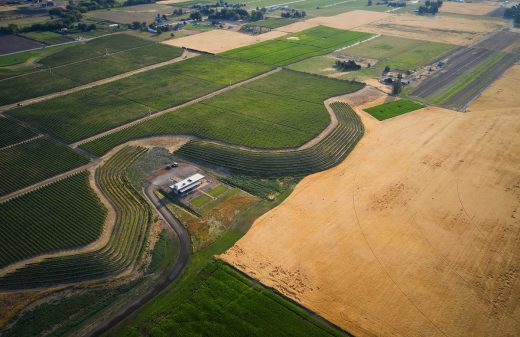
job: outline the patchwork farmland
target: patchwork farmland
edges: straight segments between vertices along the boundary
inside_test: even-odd
[[[487,11],[501,6],[489,3],[442,4],[351,1],[307,0],[281,4],[270,0],[222,3],[169,1],[135,6],[132,1],[110,4],[86,2],[51,9],[53,24],[80,19],[67,29],[32,26],[4,26],[1,30],[42,41],[70,43],[0,57],[0,259],[0,335],[8,337],[31,336],[350,336],[465,336],[514,335],[520,328],[517,321],[520,268],[517,234],[519,228],[518,125],[519,37],[514,18],[487,17]],[[98,20],[102,17],[127,24],[112,25]],[[254,35],[248,28],[254,25],[266,33]],[[134,22],[133,17],[147,18],[153,22]],[[77,9],[78,17],[60,17]],[[507,15],[517,15],[517,7],[510,7]]]

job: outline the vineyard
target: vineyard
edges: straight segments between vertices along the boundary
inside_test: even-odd
[[[6,275],[0,279],[0,289],[6,290],[13,289],[24,289],[71,283],[96,279],[120,273],[127,269],[132,268],[141,257],[147,240],[152,214],[149,205],[139,192],[132,188],[126,177],[126,169],[147,149],[136,147],[126,147],[117,153],[96,171],[96,181],[102,192],[109,200],[116,210],[116,217],[114,227],[108,242],[103,248],[90,252],[46,259],[39,263],[30,264]]]
[[[0,148],[26,140],[36,136],[33,132],[5,118],[0,118]]]
[[[338,126],[318,144],[305,150],[286,152],[257,152],[235,149],[202,141],[191,141],[178,150],[177,154],[190,160],[199,161],[228,168],[237,174],[259,177],[301,176],[325,170],[334,166],[343,160],[350,152],[361,138],[364,132],[364,128],[360,119],[350,106],[338,102],[330,104],[338,119]]]
[[[178,105],[220,89],[228,85],[248,79],[271,69],[267,66],[227,60],[219,57],[205,56],[200,56],[149,71],[93,88],[12,110],[8,113],[64,140],[71,143],[80,140],[158,111]]]
[[[89,159],[65,146],[43,137],[6,149],[0,150],[0,191],[0,195],[4,195],[17,190],[31,185],[51,177],[89,163]]]
[[[62,180],[11,200],[0,205],[0,268],[16,261],[42,254],[83,246],[97,239],[102,230],[107,211],[89,185],[87,171]]]
[[[249,46],[238,48],[221,54],[222,56],[230,58],[280,66],[285,66],[315,56],[327,54],[339,48],[351,45],[368,38],[372,35],[368,33],[342,30],[323,26],[319,26],[297,33],[293,34],[288,37],[284,36],[274,40],[267,41]]]
[[[82,147],[95,154],[102,155],[112,148],[129,140],[151,136],[180,134],[221,141],[231,144],[243,145],[251,147],[275,149],[300,146],[316,136],[329,124],[330,118],[322,102],[327,98],[355,91],[361,88],[360,84],[284,70],[199,103],[158,117],[86,143]]]
[[[228,174],[218,179],[227,184],[239,188],[251,194],[265,199],[272,198],[279,194],[283,193],[293,185],[295,185],[298,180],[297,178],[287,177],[276,179],[266,179],[254,178],[250,176]]]
[[[98,38],[85,43],[71,46],[43,58],[38,63],[39,68],[29,68],[24,71],[13,73],[11,78],[6,73],[0,81],[0,105],[7,104],[60,91],[136,69],[152,64],[162,62],[182,55],[182,49],[161,44],[155,43],[125,34],[117,34],[117,35]]]

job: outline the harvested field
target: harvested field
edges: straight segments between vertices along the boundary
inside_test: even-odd
[[[0,55],[32,49],[37,48],[45,46],[43,43],[38,42],[18,36],[14,35],[0,35]]]
[[[448,1],[444,3],[440,9],[440,12],[444,12],[457,14],[468,15],[487,15],[492,12],[500,8],[497,2],[486,1],[474,3],[470,3],[448,2]]]
[[[367,131],[365,136],[347,159],[336,168],[305,178],[282,205],[258,219],[248,233],[221,258],[267,285],[271,286],[357,336],[516,336],[520,330],[520,236],[520,179],[517,172],[520,162],[520,111],[516,85],[520,80],[520,66],[515,66],[488,89],[470,107],[470,113],[462,114],[438,108],[427,108],[381,123],[362,115]]]
[[[172,7],[155,3],[157,4],[148,4],[131,6],[118,8],[114,8],[107,10],[103,9],[90,12],[86,15],[89,17],[97,20],[101,20],[123,24],[130,24],[135,21],[142,22],[153,22],[157,15],[170,15],[172,11]]]
[[[487,34],[504,26],[504,23],[494,20],[487,20],[483,18],[477,20],[466,18],[439,15],[431,17],[407,14],[401,15],[393,15],[381,20],[355,28],[354,30],[421,40],[458,45],[469,45],[479,40]]]
[[[219,53],[233,49],[258,43],[259,42],[270,40],[287,34],[279,31],[273,31],[258,35],[252,35],[226,30],[218,29],[202,33],[165,41],[163,43],[174,46],[188,48],[211,53]]]

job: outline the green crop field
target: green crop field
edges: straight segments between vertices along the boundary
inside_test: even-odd
[[[116,217],[114,227],[108,242],[105,246],[95,251],[45,259],[41,262],[31,264],[0,277],[0,289],[25,289],[37,287],[42,287],[101,278],[119,273],[135,265],[142,257],[143,250],[147,241],[152,217],[150,206],[137,190],[132,187],[126,176],[126,169],[147,149],[136,147],[126,147],[118,152],[96,171],[96,181],[103,193],[113,205],[116,211]]]
[[[81,173],[46,186],[19,197],[0,204],[0,268],[19,260],[46,253],[83,246],[97,239],[102,230],[107,211],[89,185],[87,172]]]
[[[126,34],[118,34],[95,39],[82,44],[74,44],[42,58],[38,61],[38,68],[30,68],[25,71],[15,71],[10,74],[16,77],[9,77],[9,72],[2,72],[2,80],[0,80],[0,104],[7,104],[60,91],[153,64],[172,59],[181,55],[182,49],[152,42]]]
[[[367,112],[379,120],[384,120],[390,118],[409,112],[420,109],[424,107],[424,105],[404,99],[400,99],[391,102],[368,108],[363,110]]]
[[[297,22],[297,20],[289,18],[267,18],[267,19],[255,22],[249,23],[241,27],[241,30],[244,30],[249,27],[259,27],[271,29],[277,28],[291,24]]]
[[[158,117],[84,144],[82,147],[97,155],[102,155],[112,148],[129,140],[155,135],[186,134],[208,139],[223,141],[227,143],[258,148],[283,148],[300,146],[319,134],[331,121],[322,101],[330,97],[355,91],[361,88],[361,84],[337,80],[290,71],[281,71],[205,101]]]
[[[36,136],[33,132],[24,127],[19,125],[16,123],[5,118],[0,118],[0,148],[26,140]]]
[[[410,70],[417,69],[418,67],[430,64],[458,46],[453,45],[395,37],[387,36],[381,36],[367,42],[342,50],[339,54],[375,59],[379,61],[376,65],[377,72],[380,73],[387,65],[392,69]]]
[[[186,144],[177,151],[178,155],[197,162],[207,163],[227,168],[236,174],[258,177],[269,177],[302,176],[330,168],[338,164],[347,156],[364,134],[363,124],[351,107],[343,103],[332,103],[331,106],[335,113],[338,120],[338,126],[321,141],[312,147],[302,150],[286,152],[257,152],[235,149],[202,141],[192,141]]]
[[[73,37],[49,31],[39,32],[35,31],[33,32],[29,32],[21,34],[23,36],[30,39],[45,43],[45,44],[49,45],[68,42],[73,41]]]
[[[230,84],[238,82],[260,74],[271,69],[267,66],[228,60],[223,58],[210,56],[202,56],[156,69],[90,89],[12,110],[8,113],[35,126],[39,129],[52,133],[68,142],[72,142],[80,140],[157,111],[178,105],[195,98],[205,95]]]
[[[236,49],[222,53],[222,56],[230,58],[280,66],[285,66],[311,57],[329,53],[339,48],[351,45],[355,43],[369,38],[372,34],[360,32],[342,30],[321,26],[304,30],[304,31],[275,39]]]
[[[0,182],[0,195],[4,195],[17,190],[31,185],[51,177],[89,163],[89,159],[65,146],[54,142],[46,138],[40,138],[6,149],[0,150]]]
[[[197,283],[193,286],[189,295],[183,297],[183,301],[173,312],[169,311],[144,334],[155,336],[203,336],[210,332],[214,336],[323,336],[346,336],[341,332],[333,328],[283,297],[247,278],[223,263],[213,262],[201,270],[197,278]],[[142,336],[136,330],[134,336]]]

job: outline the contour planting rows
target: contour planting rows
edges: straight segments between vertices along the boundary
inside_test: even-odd
[[[304,31],[286,36],[273,40],[263,42],[222,53],[221,55],[225,57],[279,66],[283,66],[303,60],[310,57],[327,54],[339,48],[351,45],[368,38],[373,34],[352,31],[348,31],[332,28],[322,26],[318,26]]]
[[[39,61],[40,68],[33,68],[20,72],[8,72],[0,70],[0,105],[12,103],[60,91],[139,68],[152,64],[161,62],[175,58],[182,54],[182,49],[161,44],[124,34],[118,34],[95,39],[81,45],[72,45],[44,58]]]
[[[360,119],[349,105],[337,102],[330,104],[339,121],[337,127],[318,144],[305,150],[286,152],[257,152],[235,149],[202,141],[191,141],[179,149],[176,153],[188,159],[225,167],[238,174],[260,177],[301,176],[325,170],[334,166],[340,162],[347,156],[364,134],[364,128]]]
[[[107,244],[102,248],[91,252],[47,259],[39,263],[30,264],[6,275],[0,279],[0,290],[36,288],[51,286],[101,278],[117,274],[135,265],[142,255],[148,235],[152,215],[150,207],[144,198],[131,185],[126,176],[126,169],[147,149],[136,147],[126,147],[117,153],[96,171],[96,181],[102,192],[112,204],[116,210],[116,217],[113,231]]]
[[[83,246],[97,239],[102,230],[107,211],[89,185],[88,178],[88,172],[83,172],[0,204],[0,268],[16,261],[46,253]]]
[[[101,156],[114,147],[133,139],[161,135],[189,135],[207,139],[256,148],[271,149],[298,147],[318,135],[329,124],[330,118],[322,102],[327,98],[359,90],[363,86],[358,83],[353,83],[291,71],[284,70],[247,84],[241,87],[180,110],[168,113],[84,144],[82,148]]]
[[[7,113],[32,125],[39,129],[50,133],[70,143],[86,138],[164,109],[173,107],[223,88],[231,84],[242,81],[273,69],[268,66],[235,61],[213,56],[201,56],[155,69],[100,86],[9,111]]]
[[[36,134],[29,130],[21,126],[16,123],[5,118],[0,117],[0,148],[20,142],[31,138],[36,136]]]
[[[89,159],[66,146],[57,143],[47,138],[43,137],[12,147],[0,150],[0,195],[4,195],[73,169],[89,163]]]

